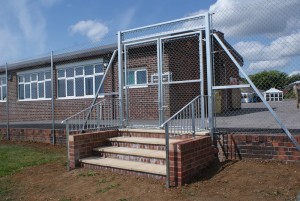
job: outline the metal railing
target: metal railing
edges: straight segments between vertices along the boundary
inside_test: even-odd
[[[161,128],[165,127],[169,127],[168,128],[169,135],[175,136],[187,134],[191,134],[194,136],[196,132],[201,131],[208,130],[207,107],[206,107],[208,100],[208,96],[202,96],[200,95],[196,97],[176,113],[162,124]]]
[[[66,131],[69,132],[78,132],[82,133],[83,131],[90,130],[106,130],[114,128],[117,128],[119,125],[119,104],[118,100],[110,98],[108,99],[104,99],[95,104],[94,104],[87,108],[62,121],[62,123],[66,123]]]
[[[188,134],[192,134],[193,137],[195,137],[196,132],[205,130],[209,129],[209,124],[207,116],[208,115],[207,106],[209,96],[200,95],[196,97],[166,121],[160,127],[165,129],[166,156],[166,183],[167,189],[170,185],[169,180],[170,180],[169,161],[169,141],[170,135],[173,137],[180,135]]]

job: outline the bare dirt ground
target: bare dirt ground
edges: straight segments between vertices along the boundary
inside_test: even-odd
[[[66,171],[65,160],[63,159],[53,162],[38,166],[26,168],[20,172],[4,178],[0,178],[0,182],[6,180],[11,186],[7,193],[3,194],[0,200],[59,200],[63,201],[78,200],[109,200],[116,201],[149,200],[153,201],[172,200],[257,200],[296,200],[296,196],[300,191],[300,163],[292,163],[286,164],[281,162],[249,160],[223,163],[216,163],[203,171],[199,177],[195,178],[194,182],[185,186],[167,189],[164,186],[164,181],[132,176],[116,174],[105,171],[98,171],[80,168],[69,172]],[[35,143],[25,143],[38,149],[64,153],[64,148],[60,147]]]

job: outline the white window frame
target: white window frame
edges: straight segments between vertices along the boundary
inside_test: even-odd
[[[164,83],[168,83],[172,81],[172,73],[168,71],[169,72],[164,72],[162,75],[162,82]],[[152,74],[151,77],[151,82],[152,84],[157,83],[158,83],[158,74],[156,73],[154,74]]]
[[[17,80],[18,86],[17,84],[18,101],[36,101],[51,100],[51,96],[50,98],[46,98],[46,82],[50,82],[52,85],[51,76],[51,70],[48,68],[41,68],[43,69],[31,70],[22,72],[18,72],[17,75]],[[32,98],[32,84],[35,83],[37,84],[37,98],[35,99]],[[40,98],[39,89],[39,83],[43,83],[44,85],[44,96]],[[26,95],[25,85],[26,83],[28,84],[29,82],[30,89],[30,97],[28,98],[27,99],[25,93]],[[23,84],[24,90],[24,98],[22,99],[20,99],[20,95],[19,86],[21,84]],[[38,80],[38,74],[42,72],[44,76],[44,79],[42,80]],[[30,77],[30,81],[28,82],[25,82],[25,75],[29,75]],[[36,76],[36,80],[32,80],[32,75],[35,74]],[[50,73],[50,78],[46,78],[46,73]],[[19,77],[21,76],[23,77],[23,81],[20,82],[20,81]]]
[[[128,77],[126,80],[127,82],[124,87],[131,88],[143,88],[148,87],[148,72],[146,68],[133,68],[131,69],[127,69],[127,75],[130,72],[134,72],[134,84],[127,84],[128,82]],[[137,84],[137,72],[141,72],[139,71],[145,71],[146,73],[146,83],[141,84]]]
[[[95,97],[95,82],[96,76],[102,76],[102,80],[104,76],[104,65],[102,60],[93,60],[95,61],[87,62],[82,62],[78,63],[68,64],[62,66],[58,66],[57,69],[57,100],[76,99],[80,99],[91,98]],[[76,96],[76,78],[83,78],[83,96]],[[86,95],[86,78],[93,78],[93,94],[91,95]],[[58,81],[60,80],[65,80],[65,97],[59,97],[59,91],[58,86],[59,88]],[[67,92],[67,86],[68,88],[67,80],[73,80],[73,95],[68,97]],[[85,75],[85,71],[84,68],[87,66],[93,66],[93,73],[90,75]],[[70,68],[73,68],[74,72],[74,76],[72,77],[67,77],[66,74],[66,70]],[[94,67],[98,65],[102,65],[103,69],[103,71],[99,73],[96,73],[96,68]],[[78,68],[83,68],[83,73],[82,75],[76,75],[76,69]],[[64,77],[58,77],[58,73],[60,70],[64,70]],[[98,95],[98,97],[104,97],[104,93]]]
[[[6,76],[0,76],[0,86],[1,90],[0,97],[0,102],[6,102],[7,100],[8,93],[7,88],[7,81]],[[3,88],[5,88],[6,92],[6,98],[5,99],[2,97],[3,93]],[[3,77],[6,81],[6,84],[3,84],[2,81]]]

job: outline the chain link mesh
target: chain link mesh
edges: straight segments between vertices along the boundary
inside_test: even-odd
[[[216,6],[211,9],[212,14],[212,25],[215,32],[227,46],[230,51],[262,95],[278,116],[286,127],[293,133],[299,133],[300,126],[299,121],[300,113],[297,107],[296,92],[296,88],[300,88],[299,84],[300,76],[299,66],[300,62],[299,57],[300,52],[299,45],[299,7],[297,3],[292,1],[283,2],[281,1],[263,1],[258,4],[254,3],[240,3],[226,7]],[[232,132],[273,133],[279,133],[283,132],[280,126],[276,121],[254,89],[234,64],[232,60],[225,52],[217,41],[213,40],[214,86],[228,86],[227,89],[214,90],[216,125],[217,131]],[[244,87],[235,88],[231,85],[244,85]]]

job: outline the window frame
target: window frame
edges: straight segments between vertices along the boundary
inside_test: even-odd
[[[51,97],[47,98],[46,95],[47,90],[46,85],[47,82],[51,82],[50,86],[52,85],[51,76],[51,69],[47,68],[43,68],[41,69],[32,70],[20,72],[17,73],[17,85],[18,101],[38,101],[49,100],[53,99]],[[36,98],[32,98],[32,85],[35,84],[36,84]],[[30,96],[28,99],[26,96],[26,83],[29,84],[29,90]],[[23,85],[23,91],[24,95],[23,99],[20,99],[20,85]],[[40,97],[40,95],[39,84],[43,84],[43,97]],[[41,80],[39,80],[39,74],[42,73],[43,73],[43,79]],[[29,82],[26,82],[25,80],[25,76],[28,75],[29,75]],[[50,78],[48,78],[46,77],[46,73],[50,73]],[[32,75],[36,75],[36,79],[32,80]],[[23,78],[23,80],[21,82],[20,79],[21,75]]]
[[[7,95],[8,97],[7,93],[8,95],[7,85],[8,79],[7,81],[5,74],[4,76],[0,76],[0,89],[1,87],[0,94],[0,102],[6,102],[7,100]],[[3,89],[4,87],[6,91],[6,95],[5,99],[1,96],[3,96]],[[6,83],[4,84],[2,83],[2,79],[6,80]]]
[[[126,72],[127,74],[128,75],[129,73],[130,72],[134,72],[134,84],[125,84],[124,85],[124,87],[131,88],[143,88],[148,87],[148,72],[147,68],[129,68],[129,70],[128,68]],[[146,82],[141,84],[137,84],[137,72],[142,72],[140,71],[145,71],[146,73]],[[128,83],[128,76],[127,75],[127,80],[126,78],[127,83]],[[124,72],[124,77],[125,75],[125,70]],[[125,78],[124,80],[124,84],[125,83]]]
[[[78,63],[68,64],[61,66],[57,67],[57,97],[58,100],[75,99],[79,99],[94,98],[95,96],[95,90],[96,85],[95,81],[97,76],[102,76],[102,80],[104,76],[104,65],[102,60],[96,60],[94,61],[86,62],[82,62]],[[77,96],[76,93],[76,77],[77,79],[82,78],[83,80],[83,96]],[[91,95],[85,95],[87,94],[86,87],[86,79],[88,78],[92,78],[93,88],[93,94]],[[59,86],[58,84],[59,80],[65,80],[65,96],[60,98],[59,93]],[[73,95],[68,95],[68,80],[72,80],[73,84]],[[93,66],[93,73],[91,74],[86,75],[85,72],[85,67],[89,67],[87,66]],[[69,69],[72,68],[74,73],[73,74],[73,78],[72,76],[68,77],[67,74],[67,69]],[[96,73],[96,66],[98,65],[102,65],[102,71]],[[58,72],[61,70],[65,71],[64,72],[64,77],[58,77]],[[82,68],[82,73],[79,75],[76,74],[76,69],[79,69],[77,68]],[[98,97],[104,97],[104,93],[102,93],[98,94]]]

